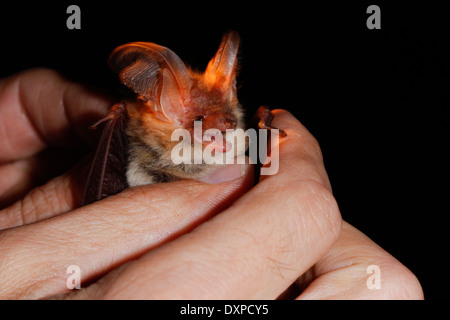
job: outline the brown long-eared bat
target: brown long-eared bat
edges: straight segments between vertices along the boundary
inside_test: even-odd
[[[211,139],[206,143],[195,134],[195,123],[201,121],[203,133],[209,129],[215,129],[226,135],[227,130],[244,128],[243,109],[237,98],[236,83],[237,57],[240,39],[236,32],[229,32],[224,36],[216,54],[209,63],[204,73],[200,73],[188,68],[178,56],[171,50],[153,43],[135,42],[119,46],[111,53],[108,62],[112,70],[119,74],[120,81],[135,93],[135,98],[124,100],[112,106],[107,116],[96,123],[93,127],[104,124],[104,129],[91,166],[83,198],[83,204],[87,204],[117,193],[128,187],[185,179],[200,178],[218,165],[202,163],[175,163],[171,157],[173,148],[180,142],[171,140],[173,132],[177,129],[183,129],[191,134],[190,147],[194,153],[194,142],[199,140],[203,147],[213,144],[216,152],[229,152],[226,140],[218,141]],[[267,108],[262,107],[257,113],[261,119],[259,123],[260,128],[271,128],[272,116]],[[280,134],[286,134],[280,129]]]

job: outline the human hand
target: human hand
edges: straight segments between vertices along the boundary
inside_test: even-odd
[[[15,203],[0,212],[0,298],[40,298],[54,296],[72,298],[162,298],[274,299],[281,295],[302,298],[419,298],[423,295],[417,280],[404,266],[358,231],[341,220],[338,207],[333,197],[318,144],[306,129],[288,112],[277,110],[273,124],[286,130],[289,135],[280,142],[280,169],[276,175],[264,177],[251,189],[251,169],[240,178],[240,167],[230,175],[236,179],[213,185],[191,180],[132,188],[93,204],[79,208],[86,162],[82,163],[65,173],[32,190]],[[47,70],[33,70],[0,82],[0,201],[7,204],[33,187],[36,173],[41,171],[42,150],[54,146],[82,146],[88,135],[85,130],[89,123],[105,114],[112,101],[99,97]],[[77,264],[81,271],[82,289],[70,291],[66,287],[67,267]],[[370,291],[366,285],[368,265],[377,265],[381,268],[382,289]]]

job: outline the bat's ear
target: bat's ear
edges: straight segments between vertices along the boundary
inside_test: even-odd
[[[234,91],[237,63],[237,57],[240,39],[238,34],[233,31],[226,34],[223,38],[219,48],[215,56],[210,61],[206,69],[204,76],[205,81],[209,88],[215,88],[224,93],[231,89]]]
[[[187,110],[185,103],[182,98],[177,83],[172,74],[168,69],[163,69],[162,73],[161,86],[160,91],[158,94],[160,110],[168,120],[175,120],[184,114]]]
[[[111,68],[118,73],[121,82],[143,98],[154,101],[167,119],[173,120],[179,115],[185,112],[184,107],[184,103],[189,97],[189,93],[192,81],[188,69],[182,61],[174,52],[167,48],[152,43],[140,42],[135,42],[120,46],[113,51],[110,56],[108,62]]]

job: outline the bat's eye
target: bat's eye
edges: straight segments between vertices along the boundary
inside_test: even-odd
[[[194,120],[195,121],[203,121],[206,117],[202,115],[197,116]]]

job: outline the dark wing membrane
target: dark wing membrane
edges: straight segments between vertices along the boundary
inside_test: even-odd
[[[123,110],[120,113],[116,112],[111,120],[105,121],[103,130],[90,170],[85,189],[83,199],[83,205],[85,205],[100,200],[108,196],[116,194],[120,192],[128,187],[126,176],[128,143],[126,135],[124,131],[126,120]]]
[[[255,147],[250,146],[247,151],[247,154],[252,161],[256,164],[254,167],[255,171],[254,175],[255,179],[255,184],[259,182],[261,169],[263,165],[265,159],[261,159],[261,155],[266,156],[267,152],[271,150],[271,144],[270,146],[272,130],[270,129],[279,129],[279,138],[287,136],[287,133],[282,129],[276,128],[272,126],[272,122],[274,117],[269,107],[262,106],[258,108],[258,109],[256,114],[250,119],[249,127],[255,129],[258,134],[257,140],[251,141],[250,140],[250,144],[254,143],[257,146]],[[257,129],[268,129],[266,139],[260,139],[260,135],[264,133]],[[253,149],[256,148],[257,152],[252,155],[249,151]],[[262,141],[260,140],[267,141],[267,145],[262,145],[258,142]]]

